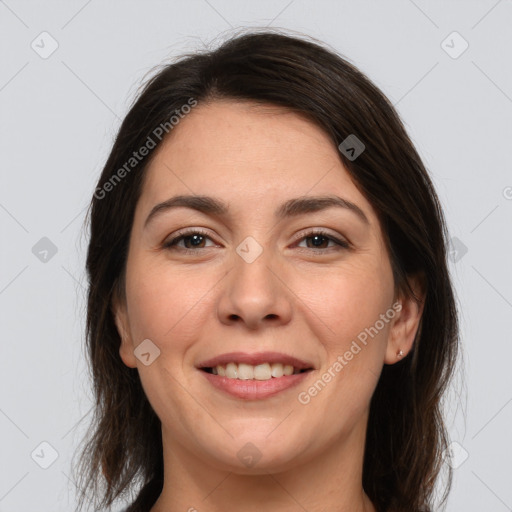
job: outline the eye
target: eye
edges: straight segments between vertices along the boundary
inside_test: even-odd
[[[163,248],[171,250],[177,248],[186,252],[198,252],[194,249],[205,249],[213,246],[205,246],[204,243],[211,238],[207,232],[200,229],[195,229],[181,232],[176,236],[163,243]],[[340,240],[323,230],[314,230],[300,237],[298,241],[307,241],[311,239],[313,246],[305,247],[314,252],[325,252],[321,249],[328,249],[333,247],[325,246],[325,243],[329,244],[330,242],[334,243],[334,247],[338,250],[350,248],[350,244],[346,241]],[[183,242],[184,246],[178,245]]]
[[[321,230],[316,230],[305,234],[298,240],[305,241],[308,246],[307,248],[315,252],[318,252],[318,249],[328,249],[329,247],[325,246],[325,243],[333,242],[337,246],[337,250],[341,250],[341,248],[348,249],[350,248],[350,244],[344,240],[340,240],[334,237],[325,231]],[[307,244],[308,239],[312,241],[313,245],[312,247]]]
[[[194,251],[194,249],[198,249],[208,248],[203,246],[203,242],[207,239],[211,239],[208,234],[208,233],[199,229],[192,230],[186,231],[180,233],[175,237],[163,243],[163,248],[170,249],[177,247],[186,251]],[[183,240],[185,247],[177,245]]]

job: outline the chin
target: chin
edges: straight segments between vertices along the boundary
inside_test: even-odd
[[[294,443],[289,439],[284,445],[282,439],[276,439],[272,442],[267,438],[267,434],[256,433],[254,436],[246,435],[232,439],[226,444],[219,443],[209,447],[205,447],[205,452],[209,452],[209,457],[212,465],[227,471],[239,474],[253,475],[273,473],[285,471],[298,465],[298,455],[304,456],[303,447],[300,442]],[[204,454],[200,457],[204,460]]]

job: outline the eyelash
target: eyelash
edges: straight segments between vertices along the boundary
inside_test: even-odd
[[[170,250],[175,250],[173,247],[180,241],[193,235],[200,235],[211,240],[210,234],[200,229],[194,229],[192,230],[184,231],[180,233],[175,237],[168,241],[164,242],[162,248]],[[307,233],[296,241],[301,242],[302,240],[318,236],[323,237],[333,242],[339,246],[336,250],[350,249],[350,245],[348,242],[338,239],[323,230],[319,229]],[[314,253],[325,252],[328,248],[312,249],[314,248],[302,248]],[[192,249],[180,247],[179,250],[186,253],[197,253],[199,249]],[[202,250],[207,248],[198,248]]]

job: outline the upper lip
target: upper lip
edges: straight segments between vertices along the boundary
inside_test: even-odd
[[[242,363],[249,364],[254,366],[265,363],[280,363],[284,365],[291,365],[295,368],[300,370],[305,369],[314,369],[313,364],[309,362],[301,360],[297,358],[283,353],[275,352],[260,352],[256,353],[234,352],[229,352],[201,362],[196,366],[199,368],[213,368],[220,365],[224,366],[230,363]]]

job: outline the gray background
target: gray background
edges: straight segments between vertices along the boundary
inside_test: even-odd
[[[1,357],[0,362],[0,512],[59,512],[73,509],[76,490],[70,478],[71,458],[91,417],[92,397],[83,355],[86,232],[82,226],[87,205],[117,129],[145,73],[170,56],[196,48],[239,27],[270,25],[300,31],[327,42],[361,68],[391,98],[431,173],[444,207],[454,248],[450,264],[460,306],[464,359],[446,404],[451,439],[455,444],[449,463],[457,468],[447,511],[512,511],[512,402],[510,321],[512,317],[512,174],[511,170],[512,110],[512,1],[328,1],[284,0],[240,2],[224,0],[158,1],[30,1],[0,0],[0,146],[2,181],[0,192],[1,259],[0,264]],[[46,470],[40,466],[52,462],[52,448],[59,456]],[[57,42],[55,53],[46,55]]]

